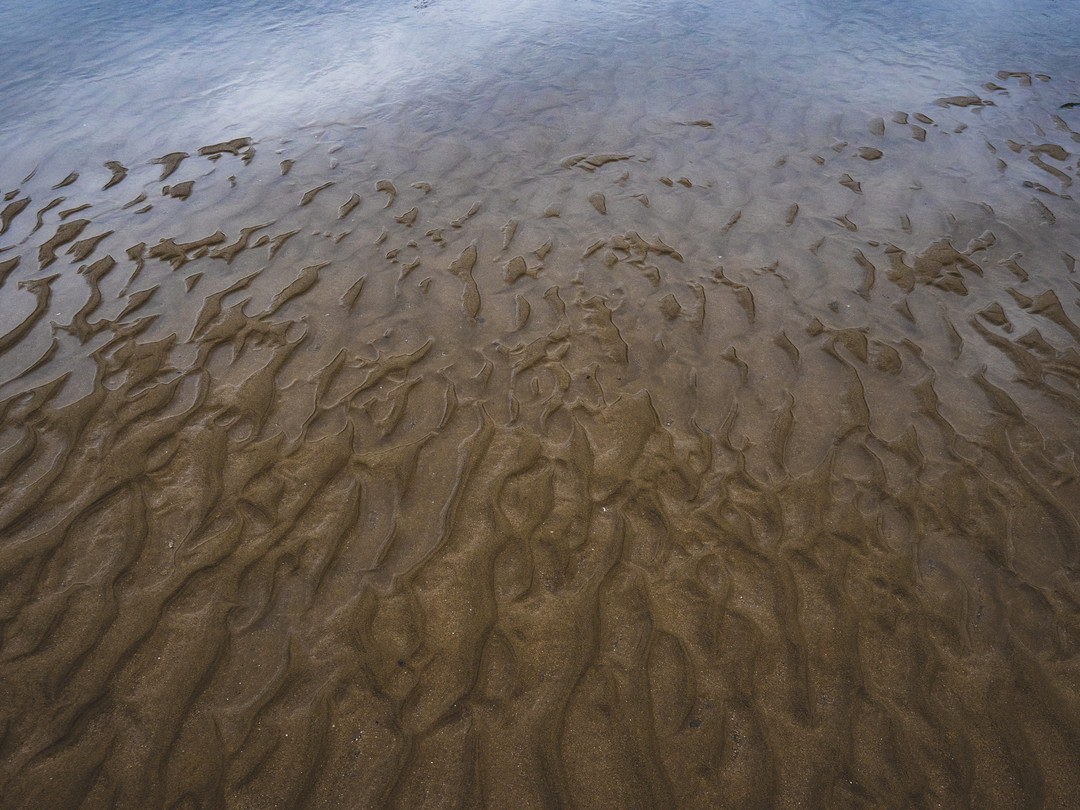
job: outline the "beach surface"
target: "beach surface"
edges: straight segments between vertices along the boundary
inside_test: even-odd
[[[49,104],[80,87],[99,116],[126,88],[63,83],[33,107],[34,72],[2,89],[30,112],[0,132],[9,151],[0,170],[0,808],[1067,807],[1080,792],[1080,212],[1080,74],[1056,75],[1011,39],[971,62],[962,52],[930,65],[927,45],[868,53],[889,19],[793,14],[769,23],[767,4],[709,19],[705,7],[590,4],[577,12],[528,9],[529,26],[465,2],[384,8],[356,77],[313,71],[310,110],[285,115],[253,90],[226,115],[199,108],[167,129],[166,106],[84,134]],[[772,77],[738,73],[743,58],[772,62],[759,46],[808,26],[807,42]],[[504,38],[425,69],[443,29]],[[828,64],[809,34],[828,31],[868,47],[861,81],[850,48]],[[223,100],[196,87],[177,109]],[[813,63],[794,86],[773,83]]]

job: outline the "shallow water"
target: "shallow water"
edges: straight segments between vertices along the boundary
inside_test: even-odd
[[[0,807],[380,807],[1067,806],[1080,789],[1080,276],[1080,212],[1073,197],[1080,150],[1079,16],[1065,3],[600,3],[169,4],[8,4],[0,77],[0,229]]]

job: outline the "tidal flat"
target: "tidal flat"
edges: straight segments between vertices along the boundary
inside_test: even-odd
[[[1065,49],[1076,17],[1048,2],[998,9],[964,1],[938,18],[920,4],[530,3],[514,8],[435,2],[204,7],[150,19],[115,9],[11,12],[17,42],[0,94],[13,115],[0,129],[0,808],[1066,807],[1080,791],[1080,206],[1080,47]],[[59,31],[52,58],[41,55],[47,23]]]

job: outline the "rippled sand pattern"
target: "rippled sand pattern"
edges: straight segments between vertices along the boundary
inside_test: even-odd
[[[119,160],[5,188],[0,241],[0,805],[6,808],[539,807],[1067,807],[1080,793],[1080,302],[1075,115],[1025,101],[1050,78],[1001,73],[979,95],[944,99],[858,124],[799,119],[789,149],[730,150],[723,120],[642,118],[641,131],[574,155],[506,143],[488,153],[441,138],[339,128],[310,133],[307,141],[181,145],[149,166]]]

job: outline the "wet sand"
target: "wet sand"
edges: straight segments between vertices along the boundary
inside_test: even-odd
[[[1080,275],[1080,212],[1074,200],[1080,121],[1054,78],[1004,71],[981,88],[857,121],[806,110],[776,111],[774,134],[748,133],[718,118],[643,113],[635,127],[552,144],[538,134],[512,140],[463,141],[441,134],[439,120],[308,129],[298,138],[179,144],[149,163],[122,157],[4,186],[0,254],[0,803],[4,808],[539,807],[1067,807],[1080,792]]]

